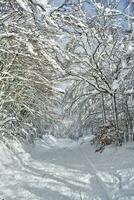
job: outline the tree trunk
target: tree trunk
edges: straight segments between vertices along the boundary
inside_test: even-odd
[[[112,95],[113,99],[113,107],[114,117],[114,121],[116,128],[116,130],[119,130],[118,115],[117,105],[116,98],[116,94],[114,93],[113,97]]]
[[[126,96],[125,99],[125,109],[126,117],[128,122],[129,130],[128,134],[131,136],[131,140],[133,141],[134,139],[133,126],[132,119],[128,106],[128,100]]]
[[[106,124],[106,112],[105,108],[104,95],[102,93],[101,97],[102,95],[102,103],[103,115],[103,124]]]

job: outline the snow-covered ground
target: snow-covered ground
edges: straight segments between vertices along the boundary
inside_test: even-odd
[[[35,145],[26,145],[22,147],[19,143],[13,142],[10,146],[11,150],[1,144],[0,147],[0,200],[113,200],[134,200],[134,153],[133,144],[129,144],[119,148],[112,147],[108,149],[101,154],[99,153],[95,153],[89,143],[89,139],[82,140],[77,142],[67,139],[56,139],[52,137],[46,137],[41,141],[37,141]]]

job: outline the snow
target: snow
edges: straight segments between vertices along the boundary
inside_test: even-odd
[[[65,93],[65,89],[63,90],[62,88],[58,87],[54,87],[54,90],[57,92],[64,94]]]
[[[119,88],[119,80],[114,80],[112,84],[112,89],[115,90]]]
[[[19,5],[26,11],[30,12],[29,6],[28,5],[28,1],[26,0],[16,0]]]
[[[49,5],[47,0],[35,0],[35,1],[37,4],[42,6],[46,12],[45,11],[45,15],[49,15],[52,9],[51,5]]]
[[[94,3],[95,7],[96,7],[101,10],[104,10],[104,6],[100,3],[95,3],[97,2]]]
[[[37,140],[35,144],[28,145],[28,144],[23,145],[16,141],[8,143],[8,148],[1,143],[0,148],[0,199],[9,200],[82,200],[80,199],[89,200],[134,200],[134,159],[133,155],[134,151],[134,146],[133,142],[118,148],[112,147],[108,148],[103,154],[95,153],[89,142],[91,138],[89,137],[80,139],[79,141],[73,141],[70,139],[57,139],[52,136],[46,136],[41,140]]]
[[[131,42],[128,46],[128,52],[126,53],[130,54],[128,53],[133,53],[134,49],[134,44],[132,43]]]
[[[48,1],[46,0],[33,0],[38,4],[39,4],[44,7],[45,10],[47,5],[48,5]]]
[[[39,5],[45,10],[45,14],[47,17],[50,13],[52,9],[51,5],[49,5],[47,0],[33,0],[33,3],[38,6],[36,7],[39,7]],[[31,10],[28,3],[28,0],[16,0],[21,7],[26,11],[31,12]],[[42,14],[40,13],[38,13],[38,15]],[[41,10],[39,11],[41,12]]]
[[[34,54],[32,55],[37,55],[37,53],[35,53],[33,46],[30,42],[26,41],[28,42],[26,43],[29,53]]]
[[[133,94],[134,93],[134,89],[132,87],[131,89],[127,89],[125,92],[125,94]]]

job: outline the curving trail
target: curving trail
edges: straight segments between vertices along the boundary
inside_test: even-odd
[[[134,160],[130,160],[129,155],[132,159],[133,152],[120,149],[118,151],[114,149],[108,150],[102,154],[96,154],[90,145],[88,139],[83,143],[66,140],[53,140],[38,141],[35,146],[20,146],[15,144],[13,149],[10,151],[4,147],[0,146],[0,199],[9,200],[81,200],[134,200],[134,167],[133,169]],[[126,160],[122,161],[125,154]]]

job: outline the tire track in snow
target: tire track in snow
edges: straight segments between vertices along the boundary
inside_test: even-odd
[[[95,186],[98,187],[102,190],[100,192],[102,193],[103,197],[103,199],[101,200],[112,200],[112,198],[109,193],[109,192],[106,187],[104,183],[101,179],[97,174],[97,171],[95,166],[93,162],[90,160],[89,159],[86,154],[86,152],[85,154],[80,146],[79,147],[80,153],[82,157],[86,162],[87,165],[88,163],[89,169],[90,171],[96,180],[97,181],[95,182],[99,184]]]

